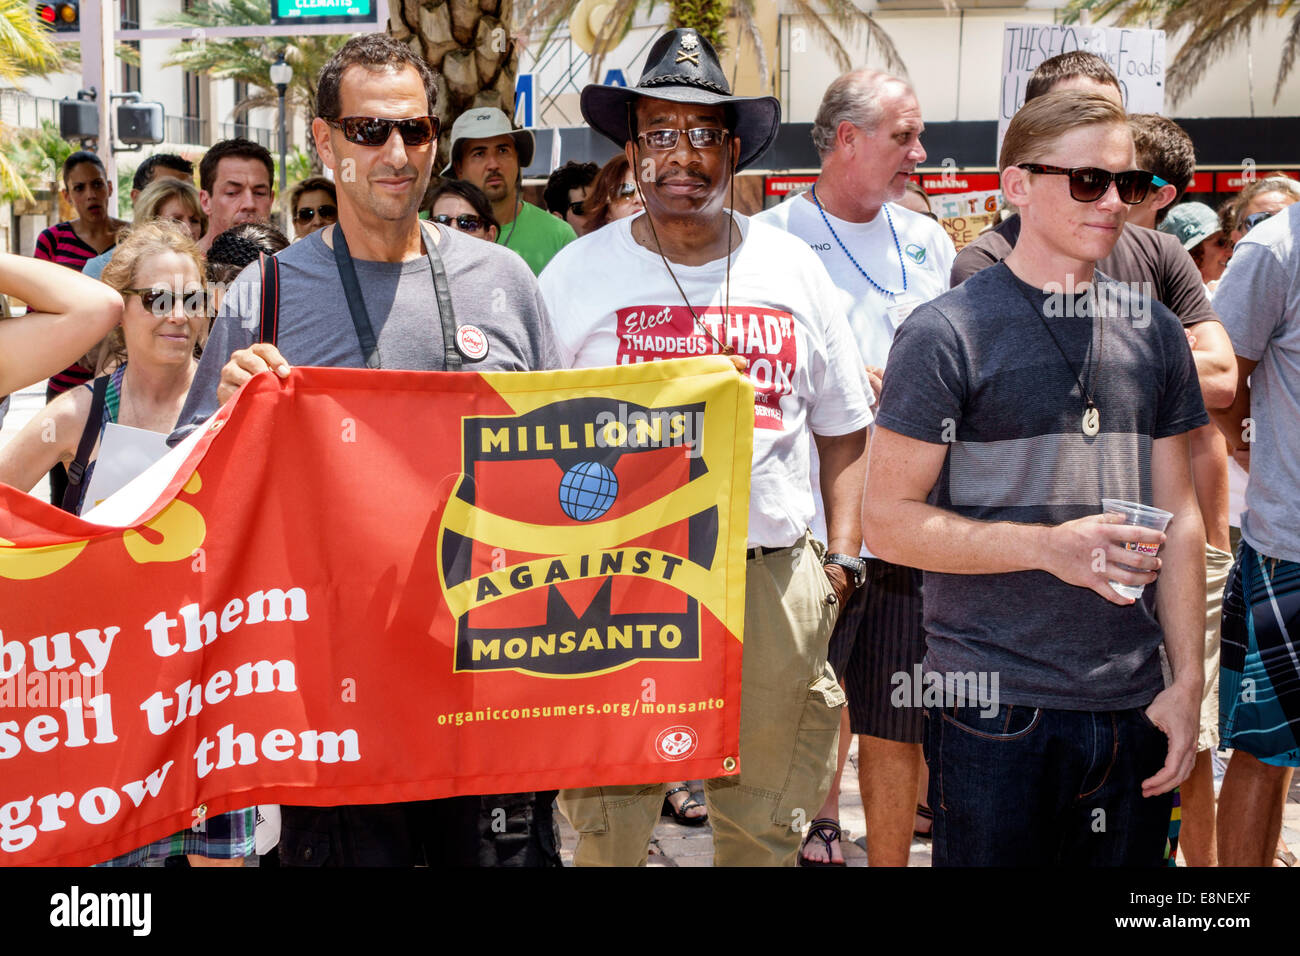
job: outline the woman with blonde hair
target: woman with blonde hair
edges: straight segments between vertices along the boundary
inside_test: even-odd
[[[208,296],[203,258],[188,227],[166,219],[155,219],[122,231],[114,257],[104,271],[102,280],[125,300],[121,326],[111,335],[124,360],[113,372],[58,396],[0,451],[0,482],[28,491],[57,461],[69,465],[70,485],[62,504],[75,515],[93,503],[83,501],[105,426],[111,422],[164,434],[171,433],[190,388],[196,367],[195,346],[201,330],[207,328]],[[209,816],[198,833],[189,828],[107,862],[107,866],[161,866],[169,856],[188,855],[191,865],[239,865],[254,849],[254,809]]]
[[[208,218],[202,209],[198,190],[191,184],[183,180],[168,177],[154,181],[139,194],[135,204],[134,223],[138,225],[156,219],[174,220],[185,226],[196,242],[204,235],[208,225]]]
[[[107,423],[113,422],[162,433],[171,432],[187,393],[196,367],[194,351],[200,329],[206,324],[206,291],[202,257],[188,229],[165,219],[123,229],[115,256],[104,271],[103,281],[125,300],[121,323],[108,338],[120,361],[114,372],[58,396],[0,452],[0,481],[27,491],[56,463],[80,464],[61,505],[65,510],[80,514],[97,438]],[[85,455],[79,457],[83,434],[93,435]],[[98,418],[92,418],[92,404],[100,407]]]

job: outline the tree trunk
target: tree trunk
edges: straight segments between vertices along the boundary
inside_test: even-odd
[[[519,56],[518,46],[512,34],[513,0],[393,0],[389,8],[391,36],[406,43],[439,74],[437,100],[434,110],[446,132],[456,118],[468,109],[485,106],[500,108],[510,117],[514,114],[514,88]],[[440,139],[438,169],[447,163],[449,136],[445,133]]]

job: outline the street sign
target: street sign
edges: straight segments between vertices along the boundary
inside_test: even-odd
[[[533,73],[519,73],[516,78],[514,113],[516,123],[522,128],[532,128],[534,120],[534,98],[535,94],[534,77]]]
[[[271,0],[271,23],[278,26],[309,23],[376,24],[377,18],[374,0]]]

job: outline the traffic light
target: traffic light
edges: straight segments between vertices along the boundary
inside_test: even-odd
[[[49,25],[57,32],[78,32],[80,28],[80,0],[56,0],[56,2],[41,2],[36,5],[36,12],[38,19]]]

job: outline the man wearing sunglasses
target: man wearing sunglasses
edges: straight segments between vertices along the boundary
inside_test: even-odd
[[[1195,168],[1194,147],[1184,131],[1166,118],[1141,114],[1129,117],[1139,169],[1153,172],[1152,185],[1143,200],[1129,207],[1126,223],[1111,253],[1097,262],[1098,271],[1144,290],[1179,317],[1191,343],[1203,398],[1208,409],[1229,404],[1236,386],[1235,365],[1230,342],[1206,294],[1194,261],[1173,237],[1155,230],[1156,223],[1191,183]],[[1222,438],[1208,424],[1191,434],[1194,485],[1206,529],[1207,609],[1204,643],[1206,679],[1196,766],[1182,790],[1182,846],[1189,865],[1213,865],[1214,799],[1210,750],[1217,742],[1217,688],[1220,603],[1228,569],[1227,534],[1228,471],[1226,449]],[[1121,101],[1119,84],[1103,60],[1091,53],[1072,51],[1044,61],[1036,70],[1027,88],[1026,103],[1053,90],[1083,89]],[[1015,214],[959,252],[952,273],[953,284],[1005,258],[1017,243],[1021,221]]]
[[[863,517],[867,546],[887,560],[925,569],[926,672],[943,676],[943,705],[928,707],[928,750],[935,865],[1161,866],[1172,807],[1171,792],[1192,770],[1203,679],[1204,531],[1190,476],[1189,432],[1207,422],[1189,347],[1176,317],[1161,304],[1133,301],[1140,293],[1097,272],[1096,262],[1112,252],[1130,206],[1145,198],[1151,173],[1136,169],[1132,137],[1120,106],[1094,93],[1059,91],[1031,100],[1010,122],[999,157],[1004,194],[1021,212],[1020,239],[1007,259],[914,311],[894,336],[873,438]],[[1165,532],[1123,524],[1101,513],[1103,496],[1152,504],[1174,515]],[[1109,585],[1152,585],[1156,612]],[[997,693],[975,697],[969,677],[998,675]],[[1164,643],[1173,681],[1166,689],[1159,651]]]
[[[334,174],[338,203],[337,223],[312,233],[278,253],[278,326],[274,342],[256,342],[261,316],[261,266],[254,261],[227,291],[173,440],[206,418],[252,376],[268,369],[287,377],[290,365],[439,371],[449,368],[448,346],[469,371],[520,371],[558,367],[558,353],[534,276],[516,255],[442,225],[422,226],[418,216],[437,150],[436,78],[425,62],[405,45],[382,33],[351,38],[321,70],[312,132],[322,161]],[[470,797],[377,806],[283,807],[280,859],[284,865],[341,866],[475,865],[502,852],[489,825],[483,827],[485,847],[480,848],[480,798]],[[543,822],[512,825],[512,840],[527,832],[513,864],[539,865],[557,852]],[[488,816],[496,806],[524,816],[531,811],[532,794],[482,797]],[[358,635],[358,640],[378,640],[378,635]]]
[[[496,108],[477,108],[463,113],[452,126],[450,151],[451,161],[442,174],[465,180],[477,186],[487,195],[499,228],[497,243],[516,251],[538,275],[557,252],[577,236],[569,224],[524,201],[521,194],[522,172],[532,161],[535,145],[531,131],[514,129],[505,113]]]
[[[570,160],[550,174],[543,195],[547,207],[552,215],[565,221],[572,227],[577,235],[585,235],[588,219],[588,215],[584,207],[590,188],[600,171],[600,167],[594,162],[581,163]]]

